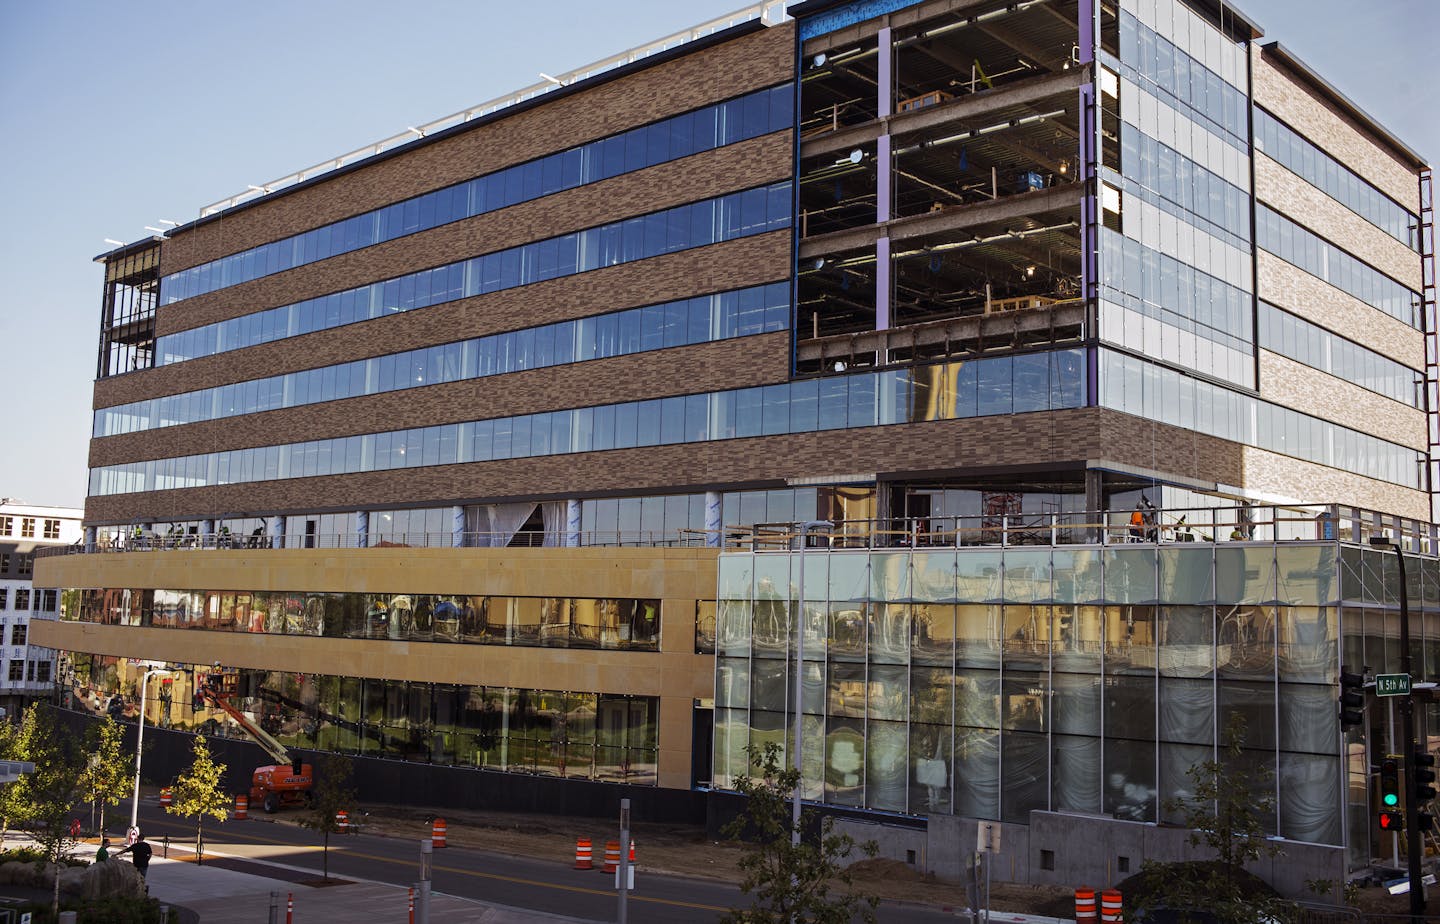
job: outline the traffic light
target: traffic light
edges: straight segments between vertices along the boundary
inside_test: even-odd
[[[1416,746],[1412,754],[1413,787],[1417,805],[1422,805],[1436,798],[1437,790],[1435,786],[1436,778],[1436,757],[1425,750],[1424,746]]]
[[[1390,832],[1397,832],[1403,830],[1404,824],[1404,817],[1403,812],[1391,810],[1383,810],[1379,812],[1379,827],[1381,831]]]
[[[1399,776],[1399,759],[1392,757],[1386,757],[1380,763],[1380,806],[1383,814],[1386,810],[1399,810],[1401,800]]]
[[[1340,720],[1342,729],[1363,725],[1365,699],[1363,691],[1364,675],[1341,671],[1340,678]]]

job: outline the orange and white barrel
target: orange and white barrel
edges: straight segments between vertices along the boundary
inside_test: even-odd
[[[1121,891],[1113,890],[1105,890],[1101,897],[1101,919],[1104,924],[1120,924],[1123,919],[1123,912],[1122,907],[1123,903]]]
[[[161,807],[167,808],[173,805],[173,790],[168,787],[160,789],[159,799],[159,803]]]
[[[614,874],[618,869],[620,858],[620,841],[607,841],[604,864],[601,871],[608,874]]]
[[[248,796],[244,794],[240,794],[235,797],[234,816],[237,820],[248,820]]]
[[[437,817],[434,821],[432,827],[432,847],[438,849],[447,847],[447,824],[445,820]]]
[[[587,838],[578,838],[576,844],[575,862],[574,869],[579,870],[593,870],[592,841]]]
[[[1075,916],[1076,924],[1096,924],[1097,916],[1096,894],[1093,888],[1075,888]]]
[[[336,821],[339,833],[343,834],[348,833],[349,829],[348,811],[344,810],[339,810],[336,814]]]

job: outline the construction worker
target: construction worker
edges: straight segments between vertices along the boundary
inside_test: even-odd
[[[1141,504],[1137,502],[1135,508],[1130,517],[1130,530],[1129,528],[1130,541],[1135,542],[1143,541],[1145,532],[1145,516]]]

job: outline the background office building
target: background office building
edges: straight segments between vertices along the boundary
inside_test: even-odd
[[[35,583],[33,571],[36,551],[43,548],[71,544],[80,540],[82,511],[78,509],[34,505],[10,498],[0,498],[0,664],[0,706],[13,716],[35,699],[49,697],[55,687],[56,651],[29,642],[31,620],[58,619],[60,588]]]
[[[705,790],[730,786],[748,743],[781,742],[792,723],[796,624],[805,625],[805,773],[814,799],[893,819],[938,873],[958,872],[953,826],[1002,819],[1020,878],[1067,880],[1054,861],[1059,813],[1084,813],[1110,846],[1082,862],[1164,853],[1142,837],[1237,710],[1251,729],[1246,760],[1275,772],[1276,830],[1318,869],[1344,875],[1386,849],[1369,825],[1367,754],[1393,745],[1379,720],[1344,737],[1333,713],[1339,665],[1393,666],[1398,602],[1385,554],[1356,546],[1385,533],[1415,554],[1413,635],[1426,677],[1440,671],[1440,602],[1431,614],[1434,336],[1431,173],[1424,160],[1230,5],[1172,0],[809,2],[758,8],[475,109],[206,208],[199,220],[99,256],[104,278],[85,555],[42,559],[44,580],[74,590],[44,642],[73,652],[73,703],[135,693],[133,657],[222,668],[250,709],[295,745],[497,772],[537,793],[591,781],[651,786],[667,811],[703,812]],[[779,523],[833,523],[802,557]],[[190,728],[212,719],[181,694],[167,723]]]

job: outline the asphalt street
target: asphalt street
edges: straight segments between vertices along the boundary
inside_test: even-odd
[[[548,861],[452,846],[433,852],[433,891],[514,907],[598,921],[616,920],[617,900],[612,877],[596,871],[574,871],[570,862]],[[207,863],[292,881],[319,877],[322,863],[322,835],[291,824],[273,823],[262,818],[206,825],[206,848],[226,856]],[[748,904],[747,898],[732,884],[646,872],[642,852],[636,875],[636,889],[629,895],[629,920],[638,924],[680,924],[715,921],[729,908]],[[420,842],[353,834],[330,837],[329,876],[404,886],[413,885],[419,874]],[[152,802],[141,806],[141,825],[159,854],[165,837],[193,848],[195,824],[166,813]],[[956,914],[909,905],[883,903],[879,915],[884,922],[954,922]]]

